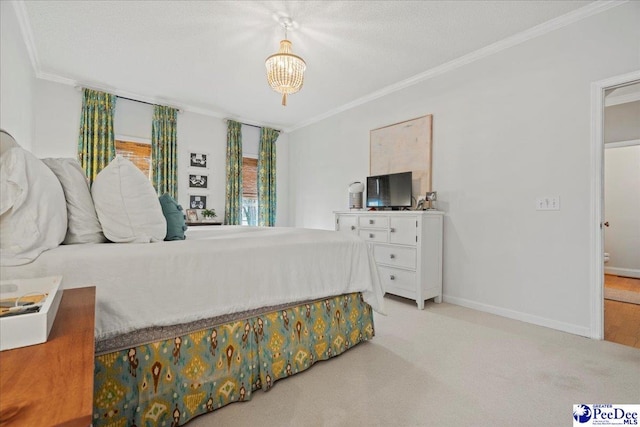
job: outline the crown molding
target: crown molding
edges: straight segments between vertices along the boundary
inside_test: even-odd
[[[223,119],[227,117],[224,113],[210,109],[188,105],[184,105],[184,110],[187,111],[194,113],[201,114],[201,115]]]
[[[11,0],[11,3],[14,9],[27,51],[35,75],[37,75],[40,69],[40,65],[33,37],[33,33],[25,3],[23,0]]]
[[[35,74],[36,78],[53,82],[71,86],[77,86],[79,85],[77,81],[73,79],[65,77],[55,74],[43,72],[40,70],[36,70]]]
[[[280,126],[269,123],[262,122],[233,115],[227,115],[223,120],[226,124],[230,120],[238,122],[242,124],[257,128],[262,128],[264,127],[273,129],[281,133],[286,133],[286,129],[281,129]]]
[[[399,82],[386,87],[310,119],[296,124],[286,131],[290,132],[302,128],[358,106],[430,79],[484,58],[548,33],[623,4],[630,0],[607,0],[595,2],[511,36],[458,58]]]
[[[517,45],[615,7],[629,2],[629,0],[598,0],[586,6],[545,22],[541,24],[502,40],[404,80],[386,87],[319,115],[286,128],[282,128],[282,132],[289,133],[374,100],[443,74]],[[35,46],[33,34],[24,0],[10,0],[13,5],[36,78],[72,86],[78,86],[89,87],[107,91],[116,95],[156,104],[166,105],[166,101],[156,98],[112,88],[104,88],[94,85],[85,85],[81,82],[59,75],[42,71]],[[231,117],[218,111],[186,104],[182,104],[181,110],[221,119]],[[237,119],[246,123],[259,123],[249,119]],[[268,124],[260,124],[258,126],[274,127]]]
[[[80,81],[55,74],[42,72],[37,72],[36,77],[40,79],[73,87],[79,91],[84,88],[106,92],[122,98],[129,98],[130,100],[143,102],[158,105],[163,105],[175,108],[181,112],[186,110],[186,108],[171,100],[163,98],[159,98],[143,95],[133,92],[118,89],[114,87],[97,83],[87,82]]]
[[[127,98],[132,100],[145,102],[150,104],[165,105],[178,109],[180,113],[185,112],[189,112],[224,120],[230,119],[249,124],[259,127],[265,127],[278,128],[279,126],[253,120],[210,109],[180,103],[174,100],[163,98],[152,97],[133,92],[121,90],[107,85],[102,85],[98,83],[84,82],[65,77],[56,74],[41,72],[37,72],[36,77],[40,79],[73,87],[77,89],[86,88],[110,93],[120,97]],[[283,129],[282,132],[288,132]]]
[[[229,119],[235,121],[252,126],[257,127],[267,127],[271,128],[278,129],[280,126],[251,119],[227,113],[226,114],[221,112],[203,108],[190,106],[185,106],[184,109],[186,111],[220,119],[226,123]],[[285,133],[287,132],[284,128],[280,131]]]

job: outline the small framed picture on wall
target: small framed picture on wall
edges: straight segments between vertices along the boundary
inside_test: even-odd
[[[210,157],[208,153],[191,151],[189,155],[189,166],[194,168],[209,169],[209,157]]]
[[[194,188],[207,189],[208,187],[208,175],[194,174],[189,173],[189,188]]]
[[[206,201],[207,197],[208,196],[200,195],[190,195],[189,198],[189,208],[192,209],[207,209]]]

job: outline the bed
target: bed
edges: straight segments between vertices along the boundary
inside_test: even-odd
[[[315,363],[338,355],[374,335],[373,310],[382,311],[383,294],[375,265],[365,242],[356,237],[332,231],[285,228],[223,226],[188,230],[186,240],[145,244],[121,244],[113,243],[65,245],[44,252],[30,264],[2,268],[2,276],[15,278],[62,274],[65,288],[96,285],[96,347],[94,393],[94,426],[123,426],[182,425],[195,417],[234,402],[250,400],[253,391],[270,389],[276,381],[307,369]]]
[[[64,288],[96,286],[94,398],[94,426],[179,426],[195,417],[234,402],[250,400],[253,391],[270,389],[276,381],[307,369],[318,361],[329,359],[374,336],[372,309],[382,311],[382,292],[375,264],[366,243],[357,237],[332,231],[285,228],[242,227],[198,227],[185,233],[183,209],[168,193],[159,197],[147,177],[129,161],[117,155],[101,170],[90,188],[84,171],[76,159],[39,159],[19,146],[9,134],[0,130],[0,275],[5,279],[62,275]]]

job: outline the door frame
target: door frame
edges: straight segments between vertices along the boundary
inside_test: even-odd
[[[604,339],[604,237],[602,228],[604,200],[604,94],[605,90],[635,82],[640,80],[640,70],[591,83],[591,213],[590,217],[591,265],[590,271],[591,305],[591,338],[600,340]]]

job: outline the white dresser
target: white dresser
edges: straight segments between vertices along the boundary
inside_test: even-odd
[[[437,211],[336,211],[335,216],[336,231],[357,234],[371,245],[384,292],[416,300],[419,309],[424,309],[424,300],[432,298],[439,304],[442,300],[442,272],[443,212]]]

